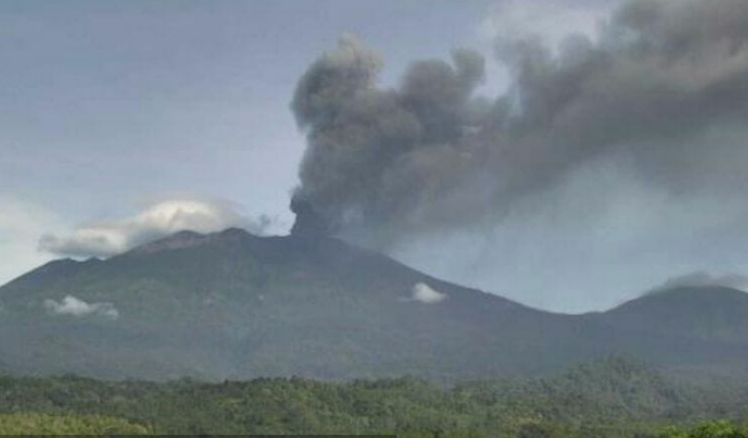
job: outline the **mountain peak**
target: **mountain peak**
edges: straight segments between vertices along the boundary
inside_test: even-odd
[[[245,230],[241,228],[236,227],[232,227],[224,230],[216,234],[223,237],[230,238],[244,238],[252,236],[252,234]]]
[[[734,342],[748,342],[748,293],[724,286],[682,286],[652,292],[622,304],[602,314],[603,319],[615,325],[679,336],[690,336],[701,339],[713,339]]]
[[[702,314],[712,309],[720,308],[726,310],[738,308],[748,308],[748,293],[737,289],[721,286],[678,286],[648,293],[624,303],[604,313],[614,314],[637,313],[643,311],[652,312],[656,310],[659,312],[685,314]]]
[[[208,234],[185,230],[104,261],[61,261],[45,266],[1,288],[0,356],[9,369],[32,373],[79,373],[104,377],[157,379],[190,376],[217,379],[299,375],[327,379],[378,377],[415,373],[432,379],[479,379],[512,374],[537,374],[613,353],[638,355],[657,364],[742,370],[748,354],[748,295],[741,293],[695,293],[693,298],[685,291],[642,297],[609,312],[589,316],[559,315],[528,308],[503,298],[442,281],[410,268],[384,255],[352,245],[315,230],[315,211],[302,206],[298,232],[288,236],[258,237],[236,227]],[[116,313],[117,318],[99,318]]]
[[[194,231],[186,230],[180,231],[164,238],[144,244],[133,249],[128,252],[130,254],[150,254],[178,249],[182,249],[228,241],[234,241],[241,240],[253,237],[250,233],[240,228],[232,227],[216,233],[202,234]]]
[[[722,302],[726,300],[748,301],[748,293],[734,288],[718,285],[700,285],[698,286],[676,286],[668,288],[654,290],[626,303],[622,304],[620,307],[638,302],[671,301],[674,303],[680,303],[689,302],[697,300],[701,302],[706,301],[718,301]]]

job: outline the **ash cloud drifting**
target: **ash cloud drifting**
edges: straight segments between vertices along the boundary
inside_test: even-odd
[[[300,185],[293,196],[313,206],[332,232],[374,246],[386,246],[395,240],[496,222],[529,196],[552,189],[576,170],[594,160],[610,157],[626,160],[643,182],[678,195],[733,192],[748,182],[746,130],[748,119],[748,9],[744,0],[682,1],[643,0],[626,3],[608,18],[595,41],[579,34],[568,38],[554,51],[537,39],[520,37],[497,42],[497,54],[515,78],[508,92],[492,100],[475,96],[484,74],[484,58],[468,50],[455,51],[451,61],[429,60],[412,63],[397,88],[385,89],[376,83],[383,63],[379,56],[351,37],[343,39],[337,47],[314,62],[300,80],[291,106],[299,124],[308,134],[308,145],[300,170]]]

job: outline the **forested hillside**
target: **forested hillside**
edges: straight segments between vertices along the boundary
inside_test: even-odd
[[[30,413],[13,413],[11,414],[0,414],[0,435],[24,435],[29,434],[40,435],[143,435],[149,432],[144,426],[134,424],[122,419],[107,417],[84,415],[61,415]]]
[[[169,380],[187,377],[217,381],[296,376],[325,380],[371,379],[415,375],[438,382],[541,375],[559,372],[571,364],[593,361],[612,354],[630,354],[662,369],[685,368],[709,375],[713,370],[735,374],[744,372],[748,357],[748,339],[744,334],[748,317],[748,294],[737,290],[708,288],[681,290],[635,300],[609,312],[585,315],[565,315],[533,309],[499,296],[442,281],[374,252],[361,249],[334,238],[301,236],[259,237],[237,228],[210,234],[181,232],[106,260],[54,261],[0,287],[0,369],[24,375],[51,375],[68,373],[97,378]]]
[[[444,387],[415,378],[357,380],[346,383],[331,383],[298,378],[259,379],[243,382],[205,383],[189,380],[160,383],[132,381],[106,382],[69,376],[50,378],[0,377],[0,422],[7,431],[16,431],[19,424],[49,424],[52,418],[57,431],[87,431],[97,433],[107,430],[125,433],[206,434],[390,434],[430,437],[458,436],[489,437],[647,437],[669,430],[670,436],[687,436],[672,427],[685,428],[715,418],[723,418],[741,424],[748,420],[748,385],[712,386],[708,389],[676,384],[644,365],[621,359],[611,359],[575,367],[560,375],[541,379],[479,381]]]

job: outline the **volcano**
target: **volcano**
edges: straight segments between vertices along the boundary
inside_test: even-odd
[[[569,365],[615,354],[634,355],[664,369],[673,368],[742,370],[748,361],[748,339],[738,334],[747,319],[731,314],[748,309],[748,294],[732,290],[701,290],[678,291],[656,297],[644,297],[607,312],[583,315],[563,315],[533,309],[502,297],[439,280],[410,268],[386,256],[350,245],[329,235],[310,209],[299,203],[295,209],[303,219],[289,236],[259,237],[237,228],[207,235],[184,231],[105,260],[56,260],[34,270],[0,288],[0,356],[5,372],[39,375],[69,373],[102,378],[168,379],[190,377],[212,380],[294,375],[324,379],[341,379],[415,375],[443,381],[517,375],[536,375],[556,371]],[[722,318],[726,325],[710,329],[689,330],[683,313],[702,311],[693,295],[728,304],[711,306],[709,318]]]

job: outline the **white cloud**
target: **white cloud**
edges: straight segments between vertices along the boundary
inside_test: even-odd
[[[68,315],[76,317],[83,317],[91,315],[99,315],[111,319],[119,319],[119,312],[112,303],[88,303],[71,295],[68,295],[60,302],[50,299],[44,300],[44,306],[51,315]]]
[[[39,242],[39,248],[44,251],[63,256],[82,257],[106,257],[121,253],[141,244],[184,230],[189,230],[201,233],[215,232],[232,227],[244,228],[256,234],[264,234],[272,220],[264,216],[256,220],[251,220],[242,216],[226,203],[203,200],[170,200],[155,204],[135,216],[120,220],[100,223],[76,229],[70,236],[60,237],[53,234],[44,235]]]
[[[412,287],[412,300],[417,301],[428,304],[438,303],[444,300],[448,297],[447,294],[438,291],[432,288],[425,283],[419,282]]]

